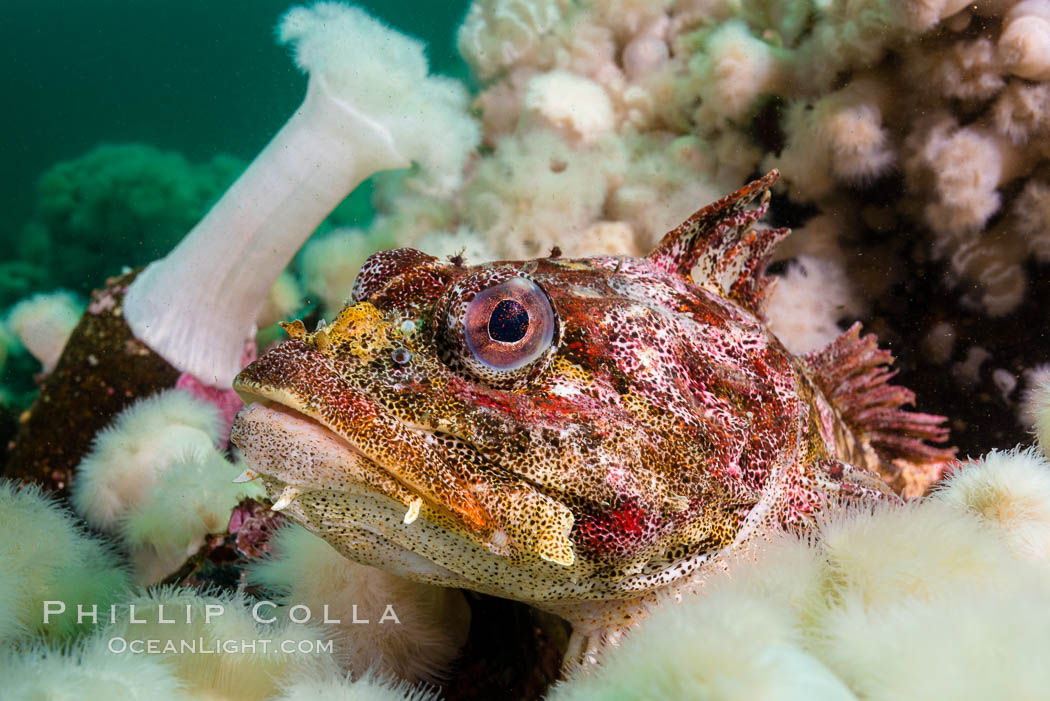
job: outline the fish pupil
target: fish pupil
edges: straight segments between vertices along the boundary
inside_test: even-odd
[[[523,305],[512,299],[505,299],[498,303],[490,315],[488,326],[488,332],[491,339],[506,343],[515,343],[525,337],[529,327],[529,313]]]

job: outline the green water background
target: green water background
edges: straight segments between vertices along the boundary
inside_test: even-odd
[[[298,3],[280,0],[66,0],[57,4],[32,0],[4,0],[0,31],[0,164],[0,242],[0,261],[12,258],[15,240],[33,211],[35,179],[52,164],[79,156],[100,143],[141,142],[182,152],[192,161],[202,161],[226,152],[249,162],[292,113],[304,95],[306,80],[274,38],[274,27],[285,10]],[[454,49],[454,32],[466,11],[468,0],[397,2],[370,1],[357,4],[394,27],[426,41],[432,70],[465,79],[466,67]]]

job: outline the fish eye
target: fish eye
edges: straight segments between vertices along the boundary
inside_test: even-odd
[[[439,321],[438,334],[443,360],[453,369],[463,371],[491,386],[505,388],[519,387],[545,369],[556,350],[560,339],[560,323],[551,297],[530,274],[509,266],[485,267],[460,280],[444,294],[436,309]]]
[[[553,340],[556,326],[553,310],[545,292],[535,282],[519,277],[514,277],[502,283],[480,291],[466,307],[464,322],[464,336],[468,350],[479,363],[498,371],[514,370],[533,362],[549,348]]]

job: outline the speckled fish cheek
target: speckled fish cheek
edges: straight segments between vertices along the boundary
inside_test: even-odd
[[[632,499],[632,513],[640,513],[640,507],[635,504],[643,495],[659,486],[657,475],[640,460],[640,445],[646,440],[645,433],[625,433],[624,424],[629,425],[630,415],[604,404],[593,416],[580,415],[578,406],[570,412],[571,405],[558,403],[564,415],[556,422],[546,415],[547,399],[537,401],[511,393],[505,400],[516,409],[508,413],[506,405],[495,405],[491,398],[483,402],[473,401],[452,419],[455,433],[469,436],[473,444],[493,463],[542,487],[544,492],[566,502],[570,507],[601,502],[620,504]],[[661,521],[655,514],[649,514],[646,529],[629,531],[619,542],[636,549],[652,539]],[[616,507],[611,507],[609,518],[616,519]],[[556,430],[560,438],[555,442],[550,434]],[[611,420],[610,414],[624,414],[617,420]],[[573,539],[579,542],[579,529],[575,529]],[[617,547],[623,553],[627,547]]]
[[[527,419],[521,422],[513,421],[506,416],[482,407],[476,407],[463,415],[465,419],[456,420],[457,432],[470,437],[472,443],[493,463],[533,484],[541,486],[545,492],[556,498],[571,499],[582,490],[593,490],[596,483],[600,484],[603,472],[594,457],[601,445],[601,421],[588,422],[575,417],[566,422],[574,428],[567,430],[558,427],[556,422],[547,429]],[[564,438],[559,437],[556,444],[548,438],[552,430],[565,431]]]

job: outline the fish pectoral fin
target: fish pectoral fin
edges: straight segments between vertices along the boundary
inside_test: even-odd
[[[905,405],[914,404],[915,395],[910,389],[890,383],[897,371],[889,369],[894,359],[890,351],[878,348],[875,334],[861,335],[859,321],[825,347],[802,357],[820,389],[851,427],[868,440],[886,467],[884,476],[894,481],[894,486],[908,497],[923,493],[928,485],[938,479],[955,455],[955,448],[930,444],[947,442],[948,434],[945,417],[906,410]],[[906,479],[894,478],[901,470],[899,463],[909,467]],[[911,482],[915,489],[904,489]]]

